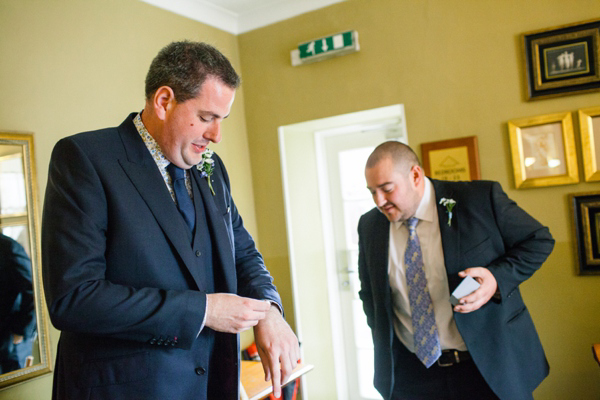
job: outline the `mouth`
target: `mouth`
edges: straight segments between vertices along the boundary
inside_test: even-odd
[[[206,149],[207,145],[205,143],[204,145],[200,144],[192,143],[191,145],[195,152],[198,153],[203,153]]]
[[[391,204],[387,204],[382,207],[381,206],[381,210],[387,213],[391,212],[395,207]]]

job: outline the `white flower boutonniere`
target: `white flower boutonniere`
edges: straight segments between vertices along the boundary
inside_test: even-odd
[[[455,205],[456,205],[456,201],[452,199],[448,198],[449,199],[443,198],[441,198],[439,204],[440,204],[446,207],[446,210],[448,214],[448,226],[451,226],[452,217],[453,215],[452,211]]]
[[[214,171],[214,160],[212,159],[213,151],[207,148],[203,153],[201,162],[195,167],[200,171],[202,178],[206,177],[210,189],[213,196],[215,195],[210,178]]]

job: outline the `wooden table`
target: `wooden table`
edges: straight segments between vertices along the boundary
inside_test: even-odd
[[[259,400],[272,393],[272,382],[270,381],[266,382],[262,365],[260,361],[242,361],[241,370],[242,395],[240,399]],[[285,383],[285,385],[308,372],[314,368],[314,366],[309,364],[299,364],[293,371],[290,377]]]

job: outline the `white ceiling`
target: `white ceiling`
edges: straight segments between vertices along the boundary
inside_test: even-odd
[[[140,0],[147,3],[172,12],[201,22],[236,35],[246,32],[317,9],[346,0]]]

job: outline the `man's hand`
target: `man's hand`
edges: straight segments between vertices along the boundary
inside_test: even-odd
[[[16,334],[13,334],[13,344],[16,345],[22,343],[24,339],[24,336]]]
[[[205,326],[219,332],[238,333],[257,325],[259,321],[264,318],[271,307],[270,301],[252,299],[226,293],[216,293],[214,294],[207,294],[207,301]]]
[[[295,335],[279,311],[276,307],[272,307],[265,318],[258,323],[254,329],[255,341],[265,374],[265,381],[272,380],[273,388],[273,394],[278,399],[281,395],[281,386],[289,377],[292,371],[296,366],[300,357],[300,351],[298,341]]]
[[[462,313],[469,313],[477,310],[487,303],[495,293],[497,289],[497,282],[494,276],[487,268],[479,267],[472,267],[458,273],[459,277],[463,278],[468,275],[475,279],[481,286],[471,294],[460,299],[460,304],[454,307],[454,311]]]

